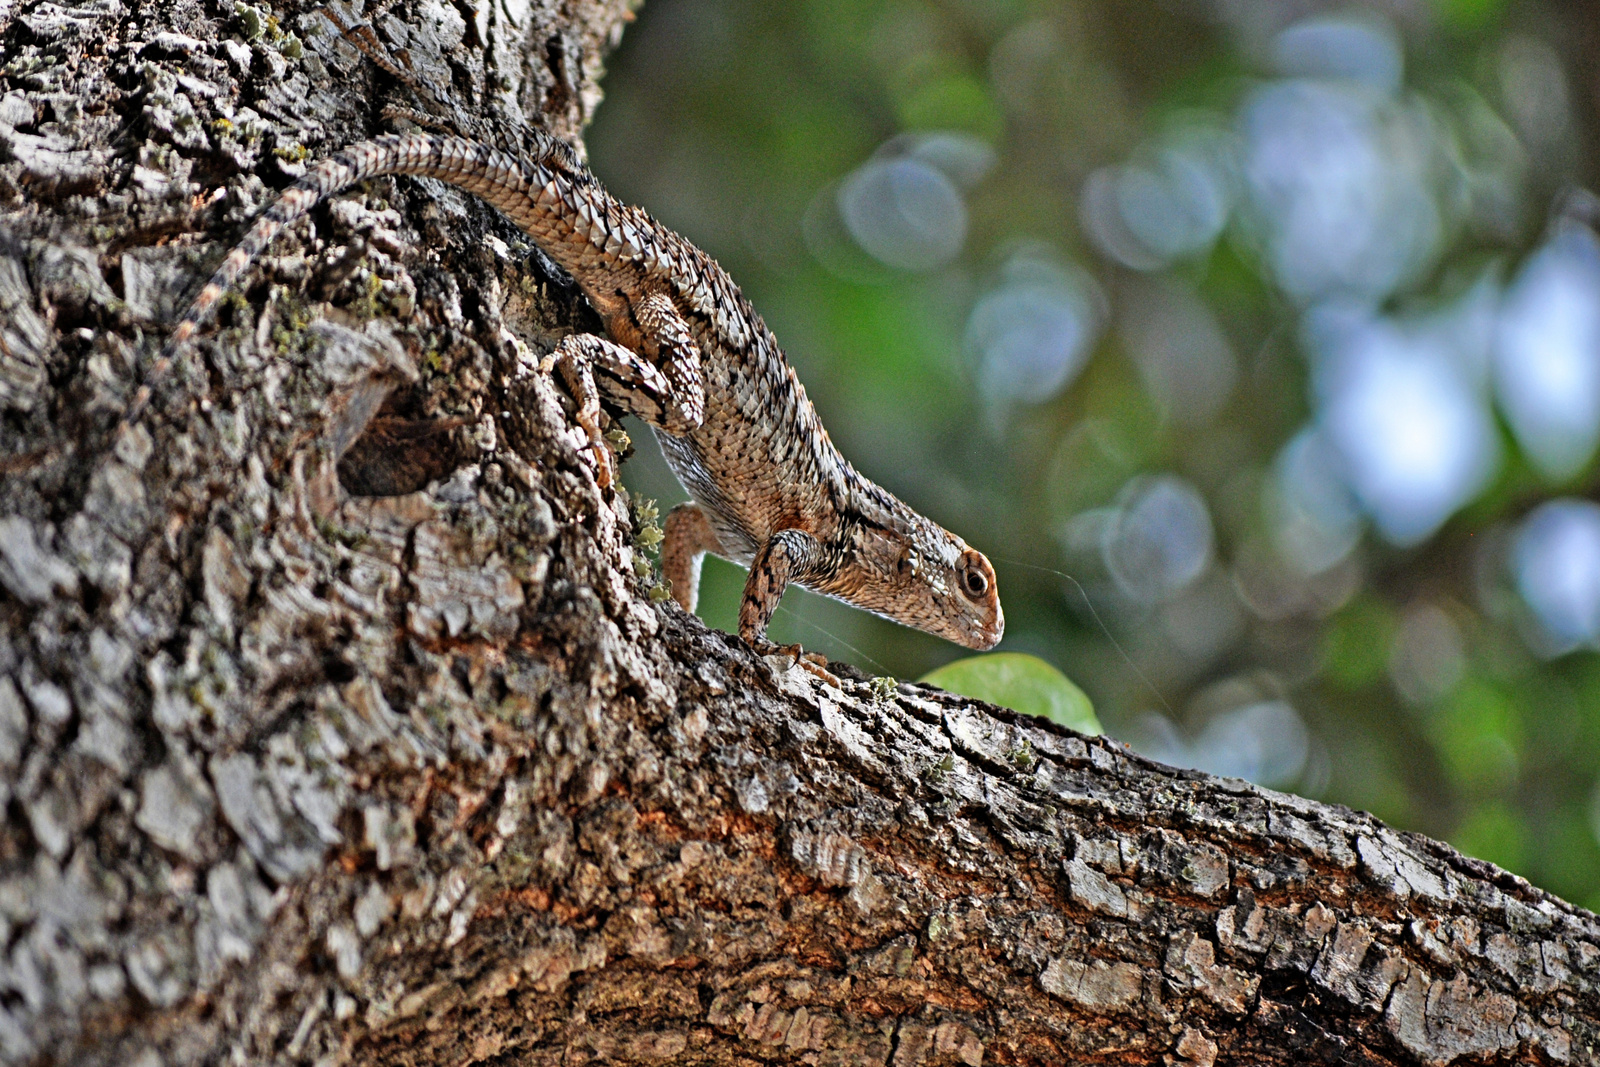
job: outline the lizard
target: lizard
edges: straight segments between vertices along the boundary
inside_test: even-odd
[[[470,138],[424,133],[386,135],[345,148],[313,166],[274,201],[224,259],[171,334],[156,368],[165,367],[208,318],[215,306],[277,234],[337,192],[383,174],[432,177],[477,196],[502,213],[575,280],[609,334],[576,333],[562,338],[540,367],[559,374],[573,398],[601,488],[614,480],[613,462],[601,430],[601,396],[648,424],[691,501],[674,508],[665,520],[660,563],[673,598],[689,613],[695,610],[702,561],[707,552],[749,568],[738,614],[738,636],[757,653],[789,655],[826,680],[825,657],[768,641],[766,630],[786,587],[792,583],[976,650],[993,648],[1005,631],[994,570],[985,556],[860,473],[839,453],[769,328],[716,260],[641,210],[612,198],[565,140],[528,128],[515,154]]]

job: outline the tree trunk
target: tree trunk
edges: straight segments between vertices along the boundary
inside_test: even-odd
[[[561,330],[596,325],[575,290],[484,204],[430,181],[380,180],[344,196],[278,242],[130,429],[117,426],[173,317],[245,223],[313,157],[377,132],[377,99],[411,100],[311,12],[167,2],[0,0],[0,936],[0,1060],[17,1064],[763,1062],[856,1063],[1593,1063],[1600,1036],[1600,920],[1505,873],[1356,813],[1149,763],[1122,747],[917,686],[877,687],[850,670],[835,690],[652,598],[624,492],[597,489],[565,396],[534,368]],[[526,120],[575,138],[595,101],[600,56],[627,18],[622,2],[422,3],[376,20],[386,47],[505,129]]]

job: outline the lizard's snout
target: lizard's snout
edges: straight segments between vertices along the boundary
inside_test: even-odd
[[[1003,636],[1005,627],[1003,612],[997,599],[993,606],[992,618],[974,620],[974,624],[958,638],[958,642],[966,647],[979,651],[987,651],[999,643]]]
[[[1005,621],[1003,612],[997,600],[994,607],[994,618],[980,633],[978,640],[974,643],[973,647],[980,650],[988,650],[998,644],[1003,637],[1005,628]]]

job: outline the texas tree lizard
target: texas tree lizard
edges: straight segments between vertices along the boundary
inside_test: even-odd
[[[601,433],[600,394],[652,426],[668,463],[694,501],[675,508],[667,518],[661,560],[675,600],[693,611],[704,553],[750,567],[739,612],[739,636],[758,652],[804,656],[798,645],[779,648],[766,639],[766,629],[787,584],[794,583],[977,650],[995,646],[1005,628],[993,570],[985,556],[857,472],[837,451],[771,332],[721,267],[680,235],[608,194],[565,142],[531,129],[519,156],[468,139],[423,134],[385,136],[347,148],[320,163],[281,195],[225,259],[172,335],[162,364],[192,335],[220,298],[279,232],[336,192],[369,178],[391,174],[433,177],[477,195],[502,212],[576,281],[607,327],[609,338],[584,333],[563,338],[545,364],[561,374],[578,405],[577,420],[589,438],[601,486],[612,481],[612,460]]]

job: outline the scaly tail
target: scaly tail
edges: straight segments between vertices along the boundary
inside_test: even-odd
[[[509,185],[527,189],[527,165],[506,153],[464,139],[429,135],[389,135],[349,147],[322,161],[277,198],[236,247],[231,250],[175,328],[158,359],[151,366],[123,423],[131,423],[142,413],[158,380],[166,373],[185,344],[210,317],[216,304],[283,229],[294,223],[326,199],[361,181],[389,174],[409,174],[435,177],[482,196],[485,192],[484,175],[492,176],[503,194]],[[594,182],[569,145],[540,131],[526,131],[535,164],[562,172],[581,185]]]
[[[161,358],[166,363],[211,315],[215,305],[281,231],[301,218],[323,201],[354,184],[372,177],[414,169],[429,156],[448,155],[448,139],[428,136],[388,136],[348,148],[321,162],[289,188],[261,215],[244,238],[233,248],[201,291],[171,335]],[[463,149],[470,143],[460,142]]]

